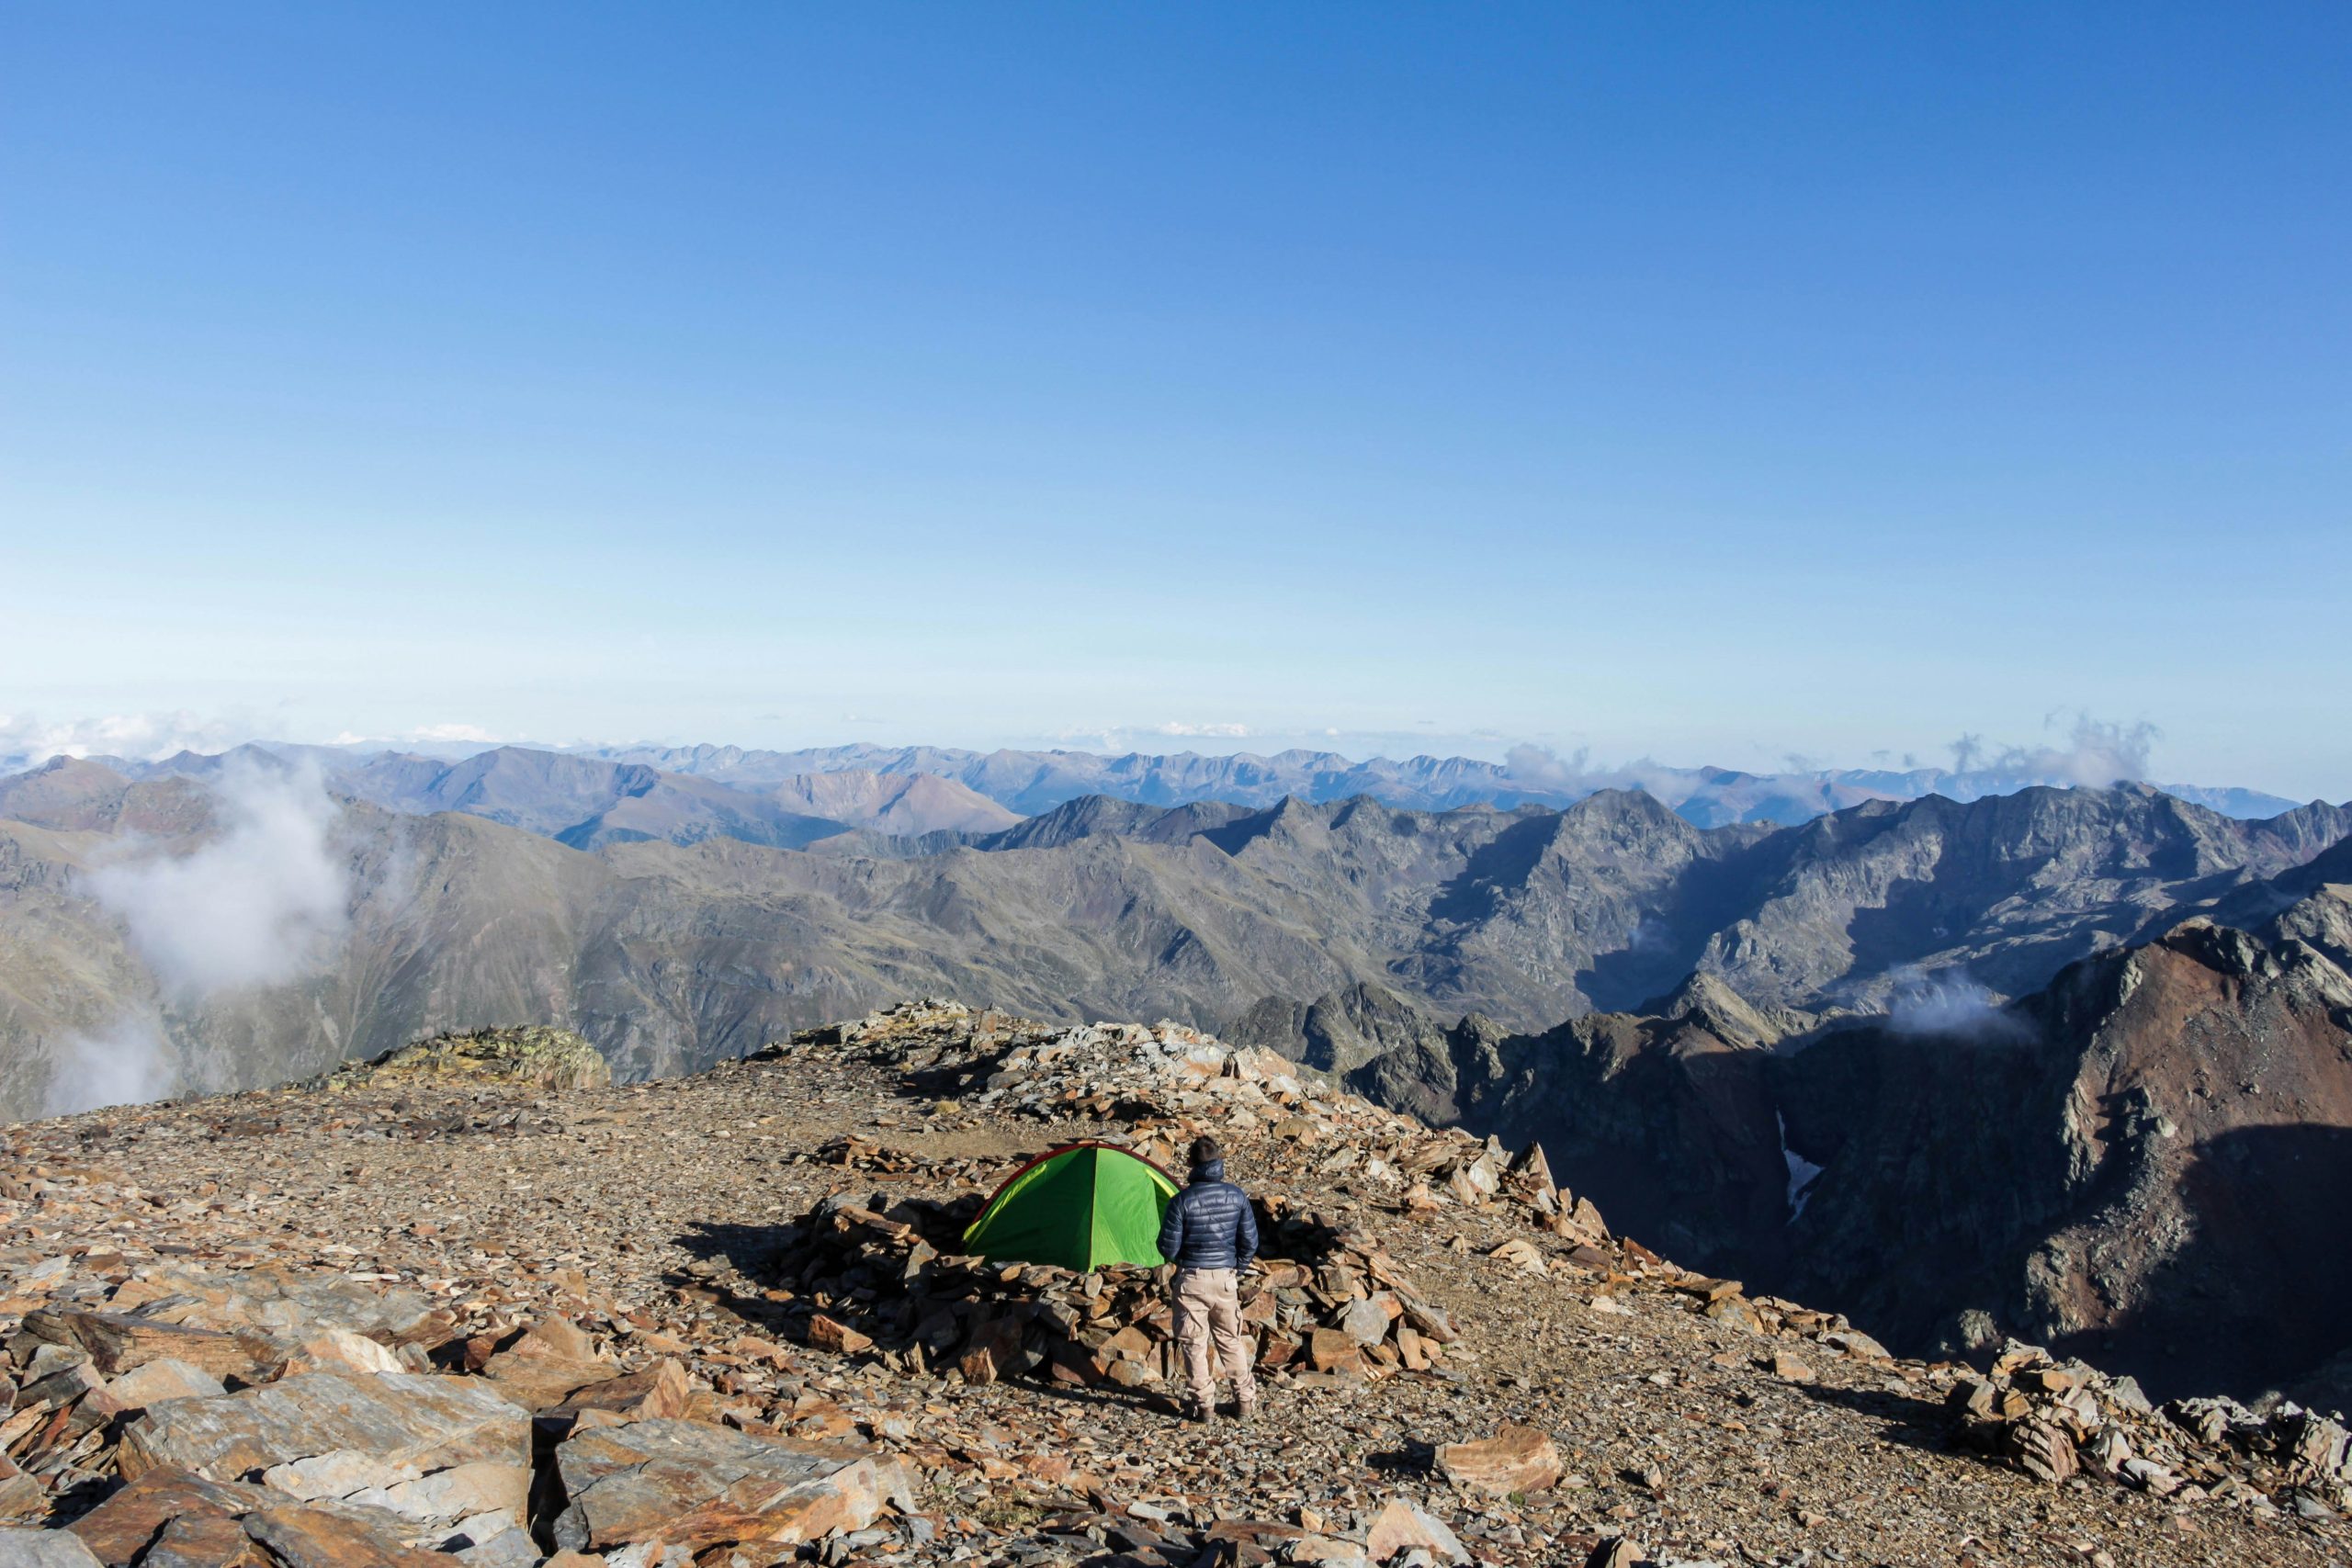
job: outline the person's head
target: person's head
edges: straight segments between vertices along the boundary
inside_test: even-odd
[[[1195,1170],[1221,1161],[1224,1157],[1220,1146],[1215,1139],[1205,1134],[1195,1139],[1190,1149],[1190,1165]]]

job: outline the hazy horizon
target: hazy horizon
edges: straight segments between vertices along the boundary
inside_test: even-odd
[[[1600,755],[1588,748],[1562,750],[1539,741],[1460,735],[1386,736],[1335,733],[1245,736],[1186,734],[1180,729],[1005,739],[993,744],[956,746],[932,739],[868,737],[759,747],[723,738],[629,738],[498,736],[447,728],[388,736],[277,734],[200,721],[188,715],[144,716],[51,725],[0,713],[0,769],[34,766],[55,755],[155,762],[187,750],[211,756],[247,743],[414,752],[453,760],[503,747],[576,752],[715,747],[787,752],[932,747],[985,754],[999,750],[1125,755],[1272,756],[1295,750],[1333,755],[1353,763],[1464,759],[1501,765],[1529,786],[1714,767],[1761,775],[1802,777],[1839,773],[1943,773],[1962,778],[2011,777],[2081,784],[2133,782],[2256,791],[2290,801],[2352,797],[2352,790],[2292,796],[2246,778],[2195,778],[2168,770],[2161,759],[2161,735],[2151,728],[2105,724],[2077,714],[2065,732],[2048,731],[2030,745],[1962,734],[1932,756],[1881,750],[1856,761],[1786,754],[1743,767],[1720,759]]]

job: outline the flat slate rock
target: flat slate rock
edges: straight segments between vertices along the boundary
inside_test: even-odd
[[[0,1568],[101,1568],[99,1562],[75,1536],[66,1532],[0,1527]]]
[[[554,1527],[559,1548],[591,1551],[654,1539],[692,1549],[735,1540],[788,1544],[818,1539],[835,1529],[863,1529],[878,1517],[886,1502],[911,1506],[910,1474],[901,1461],[848,1457],[836,1449],[804,1447],[695,1421],[650,1419],[581,1431],[565,1441],[557,1453],[558,1469],[570,1502]]]
[[[177,1466],[160,1466],[140,1475],[66,1528],[109,1568],[121,1568],[136,1560],[174,1519],[233,1519],[269,1500],[258,1487],[212,1482]]]
[[[178,1400],[152,1408],[129,1425],[122,1437],[119,1463],[125,1478],[134,1480],[155,1466],[177,1465],[213,1481],[242,1481],[278,1465],[341,1451],[367,1456],[404,1480],[475,1460],[530,1465],[530,1416],[479,1380],[413,1374],[363,1376],[311,1372],[218,1398]]]

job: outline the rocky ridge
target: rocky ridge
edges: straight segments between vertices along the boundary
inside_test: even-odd
[[[674,1083],[566,1089],[423,1073],[93,1114],[13,1129],[0,1201],[0,1334],[8,1391],[0,1561],[191,1564],[653,1562],[1106,1563],[1701,1562],[1918,1561],[2327,1562],[2346,1550],[2342,1429],[2307,1412],[2184,1405],[2151,1414],[2095,1374],[2018,1348],[1987,1368],[1894,1360],[1852,1324],[1672,1266],[1551,1183],[1543,1161],[1383,1111],[1272,1059],[1174,1026],[1059,1028],[931,1003],[899,1008]],[[1275,1256],[1250,1283],[1269,1392],[1258,1426],[1191,1428],[1166,1414],[1167,1358],[1145,1278],[986,1269],[926,1248],[1027,1152],[1080,1135],[1160,1149],[1212,1130],[1265,1207]]]

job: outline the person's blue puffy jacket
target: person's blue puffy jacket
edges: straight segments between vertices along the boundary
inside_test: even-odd
[[[1182,1269],[1241,1269],[1247,1266],[1258,1250],[1260,1237],[1250,1202],[1241,1188],[1223,1179],[1223,1161],[1214,1161],[1194,1169],[1188,1184],[1165,1208],[1158,1247],[1163,1257]]]

